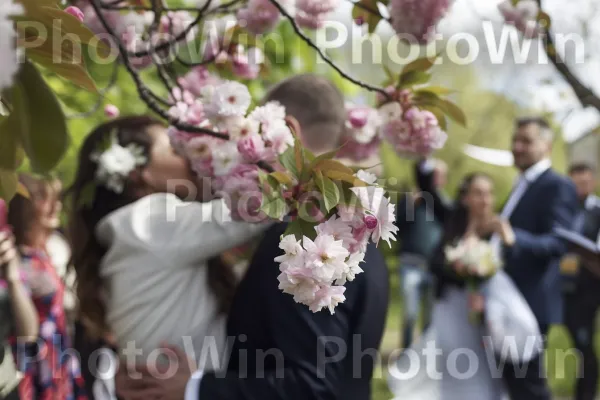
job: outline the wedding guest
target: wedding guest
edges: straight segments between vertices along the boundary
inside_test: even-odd
[[[596,317],[600,302],[600,271],[595,270],[584,262],[576,260],[578,264],[574,275],[568,274],[563,277],[565,281],[565,302],[564,317],[565,323],[579,352],[580,356],[575,398],[577,400],[592,400],[596,398],[599,371],[598,360],[595,352],[594,339],[596,332]],[[594,194],[597,184],[596,172],[591,165],[584,163],[572,164],[569,170],[569,175],[576,187],[580,206],[571,229],[600,245],[600,199]],[[563,263],[570,258],[566,256]]]
[[[401,287],[404,304],[403,334],[401,348],[408,348],[412,342],[415,325],[419,317],[419,310],[423,308],[422,319],[422,325],[425,330],[429,323],[433,277],[429,270],[428,262],[434,254],[442,234],[442,225],[434,216],[431,205],[426,204],[433,199],[430,193],[416,192],[404,193],[396,209],[396,224],[399,229],[399,268],[402,285]],[[436,190],[443,189],[446,183],[447,167],[442,160],[433,160],[434,165],[433,182]]]
[[[568,228],[571,224],[578,206],[576,191],[572,182],[552,170],[550,160],[554,133],[544,118],[535,118],[521,118],[516,121],[512,142],[512,150],[515,166],[519,171],[519,176],[500,216],[490,223],[489,230],[497,230],[500,226],[510,227],[514,231],[515,241],[511,244],[504,243],[503,256],[506,271],[522,293],[536,316],[542,334],[546,335],[551,324],[560,323],[562,319],[562,303],[559,262],[567,249],[566,243],[555,234],[555,227]],[[502,371],[512,400],[535,400],[550,399],[551,396],[543,368],[542,353],[524,366],[509,364]]]
[[[17,369],[9,341],[10,336],[16,339],[23,347],[36,341],[39,331],[39,321],[36,309],[21,276],[20,269],[20,257],[14,243],[14,236],[7,230],[2,230],[0,234],[0,398],[7,400],[19,400],[19,384],[22,377]],[[25,396],[22,400],[28,400]]]
[[[267,231],[255,254],[234,298],[227,326],[227,337],[235,338],[226,372],[193,371],[182,351],[177,352],[180,367],[176,374],[168,379],[157,379],[142,365],[135,369],[144,375],[140,383],[121,375],[120,394],[125,400],[139,398],[141,392],[146,399],[155,396],[163,400],[198,399],[239,400],[312,399],[368,400],[371,396],[371,380],[375,367],[376,356],[383,334],[388,303],[388,271],[383,257],[374,244],[369,245],[362,267],[364,271],[348,284],[345,293],[346,301],[337,306],[333,315],[325,310],[314,314],[306,305],[296,303],[291,295],[283,293],[278,287],[279,265],[274,259],[283,253],[279,247],[280,239],[286,228],[286,224],[277,224]],[[266,99],[278,101],[286,107],[286,112],[297,119],[305,145],[317,154],[339,148],[346,117],[343,95],[328,79],[309,74],[295,76],[280,83],[269,92]]]
[[[23,174],[19,177],[19,182],[28,190],[29,199],[18,193],[11,201],[9,206],[8,221],[14,230],[15,243],[18,247],[21,257],[21,263],[24,279],[36,308],[40,324],[38,341],[35,346],[22,346],[18,343],[17,338],[13,338],[13,349],[19,369],[25,374],[19,386],[19,391],[22,399],[55,399],[82,400],[87,398],[77,359],[67,352],[71,345],[63,303],[64,285],[50,259],[46,249],[47,231],[58,228],[51,185],[46,181]]]

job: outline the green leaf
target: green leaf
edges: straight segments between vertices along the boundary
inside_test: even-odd
[[[353,175],[333,170],[323,170],[324,175],[330,178],[335,181],[337,180],[347,182],[357,187],[362,187],[367,186],[365,182],[357,178]]]
[[[9,116],[5,118],[0,123],[0,168],[10,170],[16,170],[21,164],[24,158],[24,152],[19,139],[29,132],[29,115],[27,112],[27,107],[26,98],[19,84],[15,84],[12,91],[13,110]]]
[[[274,219],[281,220],[285,213],[287,207],[285,201],[281,197],[271,198],[270,199],[265,196],[263,199],[263,203],[261,206],[261,210],[268,216]]]
[[[1,198],[8,202],[12,199],[15,194],[17,190],[18,180],[16,172],[11,170],[0,169],[0,198]]]
[[[349,175],[353,175],[354,171],[349,167],[345,165],[338,161],[326,159],[315,164],[314,169],[324,171],[337,171],[337,172]]]
[[[383,65],[384,72],[386,75],[386,79],[381,86],[385,87],[392,86],[398,78],[389,68],[387,65]]]
[[[360,201],[354,192],[351,190],[352,186],[345,183],[344,183],[342,187],[341,197],[340,200],[340,204],[351,207],[360,207],[361,205]]]
[[[402,81],[404,76],[414,71],[426,72],[433,66],[437,57],[433,58],[424,57],[416,60],[406,65],[401,72],[400,78]]]
[[[22,65],[17,78],[17,83],[23,91],[27,104],[25,112],[30,122],[29,130],[20,139],[35,171],[41,173],[49,171],[61,160],[69,144],[69,139],[65,117],[59,102],[38,71],[31,63],[27,62]]]
[[[281,155],[280,154],[279,160],[281,164],[287,171],[287,172],[291,173],[294,178],[299,179],[298,172],[295,163],[295,153],[294,148],[290,147]]]
[[[438,96],[443,95],[447,95],[455,92],[455,91],[448,88],[437,86],[429,86],[415,91],[415,95],[430,93],[431,93]]]
[[[359,2],[363,7],[355,5],[352,11],[352,17],[354,21],[361,19],[368,27],[368,31],[371,35],[375,31],[379,23],[383,18],[380,13],[377,4],[377,0],[360,0]]]
[[[310,222],[302,219],[297,219],[290,223],[289,223],[284,234],[284,235],[288,235],[293,234],[297,240],[302,240],[304,236],[305,236],[312,240],[316,239],[317,233],[315,227],[318,223],[314,222]]]
[[[340,192],[338,187],[332,180],[328,178],[323,176],[319,170],[316,179],[316,183],[323,196],[324,204],[327,211],[328,212],[338,205],[340,200]]]
[[[442,99],[440,108],[444,111],[444,113],[456,122],[460,124],[461,126],[466,127],[467,125],[467,120],[465,115],[462,109],[461,109],[455,104],[448,100]]]
[[[275,179],[278,183],[290,186],[290,185],[294,184],[293,183],[292,179],[287,173],[279,171],[275,171],[270,174],[271,177]]]
[[[322,154],[318,156],[312,160],[309,166],[309,170],[314,170],[317,165],[322,161],[327,160],[332,160],[336,155],[339,150],[339,147],[338,149],[325,153]]]
[[[405,88],[420,84],[423,84],[429,82],[431,78],[431,74],[421,71],[410,71],[409,73],[401,75],[398,85],[398,88]]]

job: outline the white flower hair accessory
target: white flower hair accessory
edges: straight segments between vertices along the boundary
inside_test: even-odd
[[[91,160],[97,163],[96,179],[98,183],[119,194],[123,192],[125,182],[130,173],[138,167],[146,164],[148,160],[145,154],[142,146],[132,143],[124,147],[119,144],[116,132],[112,132],[109,137],[109,140],[103,144],[102,148],[95,151],[90,156]]]

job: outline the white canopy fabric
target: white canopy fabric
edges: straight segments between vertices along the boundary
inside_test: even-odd
[[[498,166],[508,167],[513,166],[513,162],[514,162],[512,153],[510,151],[488,148],[467,144],[463,148],[463,153],[472,158],[485,163]]]

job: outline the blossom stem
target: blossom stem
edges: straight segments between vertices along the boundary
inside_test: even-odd
[[[340,76],[358,86],[370,91],[379,93],[387,99],[392,100],[390,95],[383,88],[371,85],[357,79],[351,76],[345,72],[338,66],[304,33],[293,18],[277,0],[269,0],[289,22],[292,26],[296,34],[308,45],[316,51],[320,58],[333,68]]]

